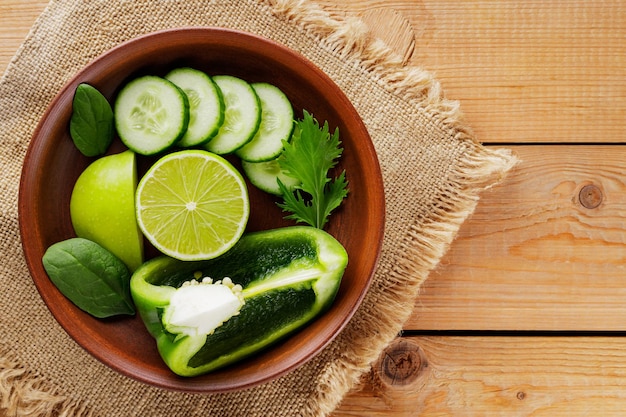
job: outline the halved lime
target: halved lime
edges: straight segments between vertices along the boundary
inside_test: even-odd
[[[236,243],[244,232],[249,216],[249,199],[245,182],[241,174],[224,158],[204,150],[185,150],[166,155],[157,161],[148,171],[139,183],[136,196],[137,221],[146,238],[162,253],[180,260],[201,260],[214,258],[224,253]]]

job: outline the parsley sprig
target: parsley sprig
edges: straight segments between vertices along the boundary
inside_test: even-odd
[[[332,181],[328,175],[331,168],[335,167],[344,149],[340,145],[338,128],[331,136],[327,122],[321,127],[316,119],[309,113],[305,111],[303,119],[297,121],[292,138],[290,142],[284,142],[284,150],[278,160],[279,166],[285,174],[300,181],[300,184],[290,191],[279,179],[278,183],[283,195],[283,202],[277,204],[286,212],[291,212],[285,218],[305,223],[323,230],[332,211],[339,206],[348,193],[345,169]]]

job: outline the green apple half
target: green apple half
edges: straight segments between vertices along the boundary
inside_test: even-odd
[[[138,227],[135,215],[135,193],[137,185],[137,175],[135,154],[129,150],[124,152],[103,157],[98,159],[88,166],[80,175],[73,189],[70,202],[70,214],[75,233],[79,237],[91,240],[99,244],[112,253],[125,263],[131,272],[138,268],[143,262],[143,237]]]

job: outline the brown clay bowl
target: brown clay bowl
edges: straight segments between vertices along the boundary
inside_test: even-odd
[[[56,96],[37,127],[25,159],[20,187],[19,218],[24,253],[34,282],[42,298],[57,321],[76,342],[97,359],[124,375],[158,387],[189,392],[219,392],[247,388],[276,378],[307,362],[337,336],[358,308],[370,284],[382,245],[384,222],[384,199],[382,178],[376,154],[364,124],[346,96],[323,72],[296,52],[264,38],[236,31],[214,28],[186,28],[153,33],[127,42],[107,52],[79,72]],[[344,150],[339,168],[347,171],[350,195],[331,219],[326,229],[345,246],[349,255],[349,264],[336,299],[330,310],[296,334],[251,358],[216,372],[193,378],[177,377],[165,366],[158,354],[155,342],[147,332],[138,316],[103,320],[94,318],[76,307],[63,296],[50,281],[41,263],[44,251],[54,243],[74,236],[69,213],[69,202],[73,185],[81,172],[93,160],[82,156],[72,143],[68,127],[74,90],[80,82],[86,82],[96,87],[112,102],[121,84],[132,77],[147,73],[163,75],[171,68],[188,65],[212,74],[231,74],[252,82],[265,81],[280,87],[291,100],[299,118],[304,108],[321,121],[327,120],[332,130],[338,126]],[[268,229],[293,224],[283,220],[283,213],[275,204],[275,199],[249,186],[252,208],[248,230]],[[124,148],[117,139],[108,153],[120,152]],[[148,247],[147,257],[156,253]]]

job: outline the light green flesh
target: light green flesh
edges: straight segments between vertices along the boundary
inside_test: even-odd
[[[298,284],[302,284],[319,279],[326,271],[321,268],[313,268],[294,270],[290,267],[288,267],[275,273],[271,279],[254,283],[248,286],[242,293],[245,299],[270,291],[289,287],[298,288]]]
[[[163,151],[175,143],[187,130],[189,119],[189,103],[184,93],[172,83],[162,78],[153,76],[144,76],[131,81],[125,86],[117,97],[114,109],[116,128],[122,142],[130,149],[140,154],[151,155]]]
[[[177,143],[178,146],[185,147],[195,146],[206,142],[216,135],[224,120],[224,104],[221,92],[209,76],[202,72],[191,68],[178,68],[167,74],[165,78],[172,82],[184,91],[187,96],[189,103],[189,123],[186,131],[184,135]]]
[[[216,136],[211,139],[205,146],[206,149],[217,154],[228,154],[234,152],[253,138],[261,123],[261,107],[259,99],[254,90],[247,82],[236,77],[224,75],[213,76],[213,80],[221,90],[225,106],[225,112],[224,121]]]
[[[252,85],[260,99],[262,112],[261,123],[259,128],[253,139],[235,152],[241,159],[252,162],[258,162],[267,161],[275,158],[282,152],[283,146],[283,140],[289,141],[294,125],[294,115],[292,106],[290,102],[283,92],[275,86],[265,83],[256,83]]]
[[[251,183],[258,188],[268,193],[276,195],[281,195],[282,193],[277,180],[279,179],[289,190],[300,184],[298,180],[283,173],[280,168],[278,161],[275,159],[264,162],[254,162],[242,161],[242,167]]]

